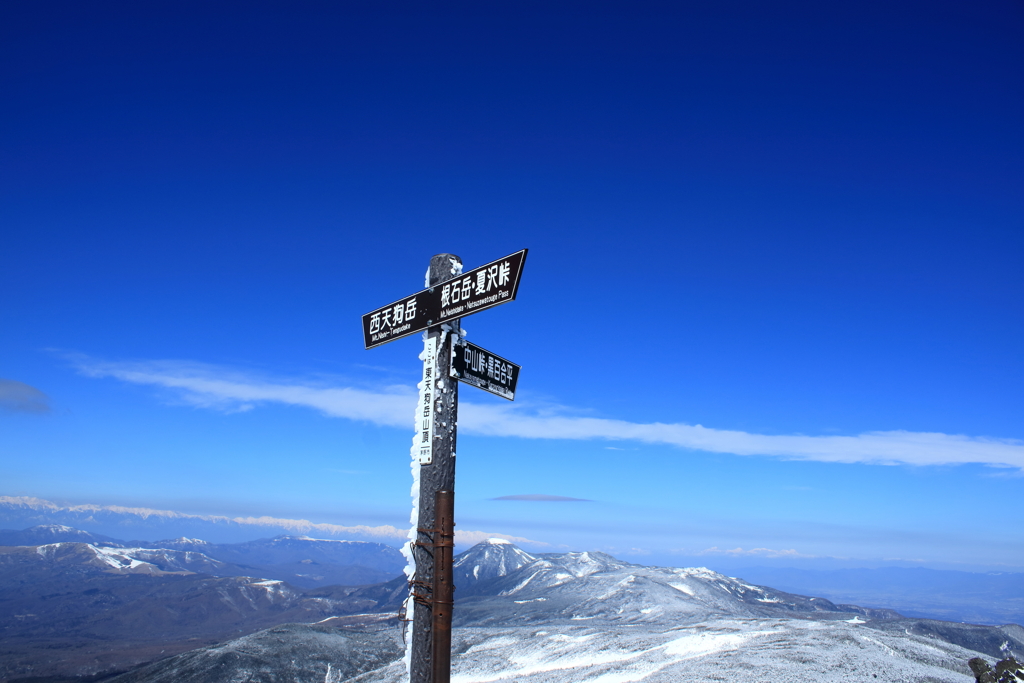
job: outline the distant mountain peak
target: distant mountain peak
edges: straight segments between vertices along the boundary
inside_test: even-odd
[[[505,539],[492,538],[481,542],[460,554],[453,560],[454,581],[456,586],[468,586],[477,582],[502,577],[538,560],[536,558]]]
[[[268,540],[273,543],[290,542],[299,541],[317,543],[352,544],[379,545],[373,542],[359,541],[354,541],[343,539],[326,539],[316,538],[305,535],[285,535],[276,536]]]

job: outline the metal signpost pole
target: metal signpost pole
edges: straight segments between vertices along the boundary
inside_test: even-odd
[[[448,655],[444,664],[448,663],[450,656],[451,605],[434,605],[435,569],[435,553],[442,550],[437,546],[444,542],[436,509],[438,492],[445,492],[453,501],[454,493],[458,382],[451,378],[452,343],[460,330],[460,321],[456,319],[449,323],[428,327],[428,338],[436,339],[436,358],[434,368],[433,420],[429,464],[420,464],[420,484],[417,540],[412,549],[416,568],[413,591],[423,597],[414,609],[411,660],[410,683],[447,683],[449,671],[447,665],[441,679],[434,677],[434,639],[432,630],[436,608],[441,606],[442,616],[447,615]],[[458,257],[450,254],[438,254],[431,258],[428,287],[433,288],[460,275],[462,264]]]
[[[435,531],[434,556],[434,572],[432,594],[432,612],[433,616],[432,637],[432,653],[433,683],[450,683],[451,655],[452,613],[454,594],[452,563],[454,544],[454,491],[437,491],[435,513],[437,523]]]

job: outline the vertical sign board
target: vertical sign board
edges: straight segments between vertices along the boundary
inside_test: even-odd
[[[418,446],[420,466],[432,464],[434,424],[434,401],[437,359],[437,337],[429,337],[426,341],[423,356],[423,374],[420,392],[418,413],[420,434]]]
[[[521,367],[482,348],[460,339],[453,347],[452,352],[451,376],[462,381],[509,400],[513,401]]]
[[[364,315],[362,321],[365,347],[369,349],[442,323],[459,318],[514,300],[516,296],[523,267],[527,253],[525,249],[462,274],[451,280],[422,291]]]

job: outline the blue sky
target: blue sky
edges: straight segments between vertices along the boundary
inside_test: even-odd
[[[0,322],[0,495],[222,515],[264,515],[341,525],[406,525],[409,505],[409,445],[420,342],[410,337],[367,352],[362,345],[359,315],[420,289],[431,254],[452,251],[470,268],[529,247],[518,301],[463,319],[470,340],[524,366],[515,404],[464,386],[457,481],[459,528],[522,538],[526,547],[604,549],[630,559],[675,564],[696,559],[911,561],[928,566],[1024,567],[1023,481],[1024,183],[1024,8],[1004,3],[744,3],[359,5],[352,3],[13,5],[0,9],[0,228]],[[585,501],[493,500],[530,493]]]

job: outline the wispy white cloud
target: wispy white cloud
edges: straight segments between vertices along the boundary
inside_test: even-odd
[[[614,419],[568,416],[537,416],[503,406],[483,406],[472,404],[466,407],[459,424],[478,434],[535,438],[630,440],[653,444],[667,444],[696,450],[741,455],[758,455],[827,462],[926,465],[976,463],[1024,469],[1024,442],[1018,440],[904,431],[870,432],[849,436],[770,435],[717,429],[681,423],[637,423]]]
[[[391,387],[386,391],[370,391],[349,387],[324,386],[313,382],[293,383],[259,377],[253,374],[200,363],[170,360],[166,361],[116,362],[98,360],[79,354],[66,354],[68,358],[83,375],[100,378],[107,377],[135,384],[154,386],[173,391],[179,399],[194,406],[229,411],[247,410],[261,404],[274,403],[313,408],[327,415],[391,426],[407,426],[413,422],[412,413],[416,398],[415,390],[407,387]]]
[[[640,423],[614,419],[538,413],[522,406],[477,404],[463,401],[460,406],[459,428],[465,433],[534,439],[605,440],[662,444],[709,452],[840,463],[939,465],[975,463],[1024,470],[1024,440],[899,430],[868,432],[850,436],[772,435],[717,429],[683,423]],[[396,427],[411,427],[416,392],[410,387],[392,387],[383,391],[263,378],[247,373],[202,364],[173,361],[111,362],[78,355],[69,357],[81,373],[93,377],[108,377],[135,384],[154,386],[174,391],[178,398],[196,406],[232,411],[273,403],[312,408],[330,416]]]
[[[116,518],[122,523],[127,520],[139,520],[186,521],[254,528],[295,534],[343,537],[359,536],[389,541],[406,541],[409,530],[387,525],[374,526],[358,525],[351,526],[314,522],[303,519],[295,519],[266,516],[240,516],[204,515],[149,508],[91,504],[63,505],[40,498],[19,496],[0,496],[0,509],[27,510],[44,513],[64,519],[69,515],[93,523],[97,517],[104,519]],[[473,545],[489,538],[503,538],[514,543],[547,547],[547,543],[502,533],[468,530],[456,530],[455,540],[458,545]]]

